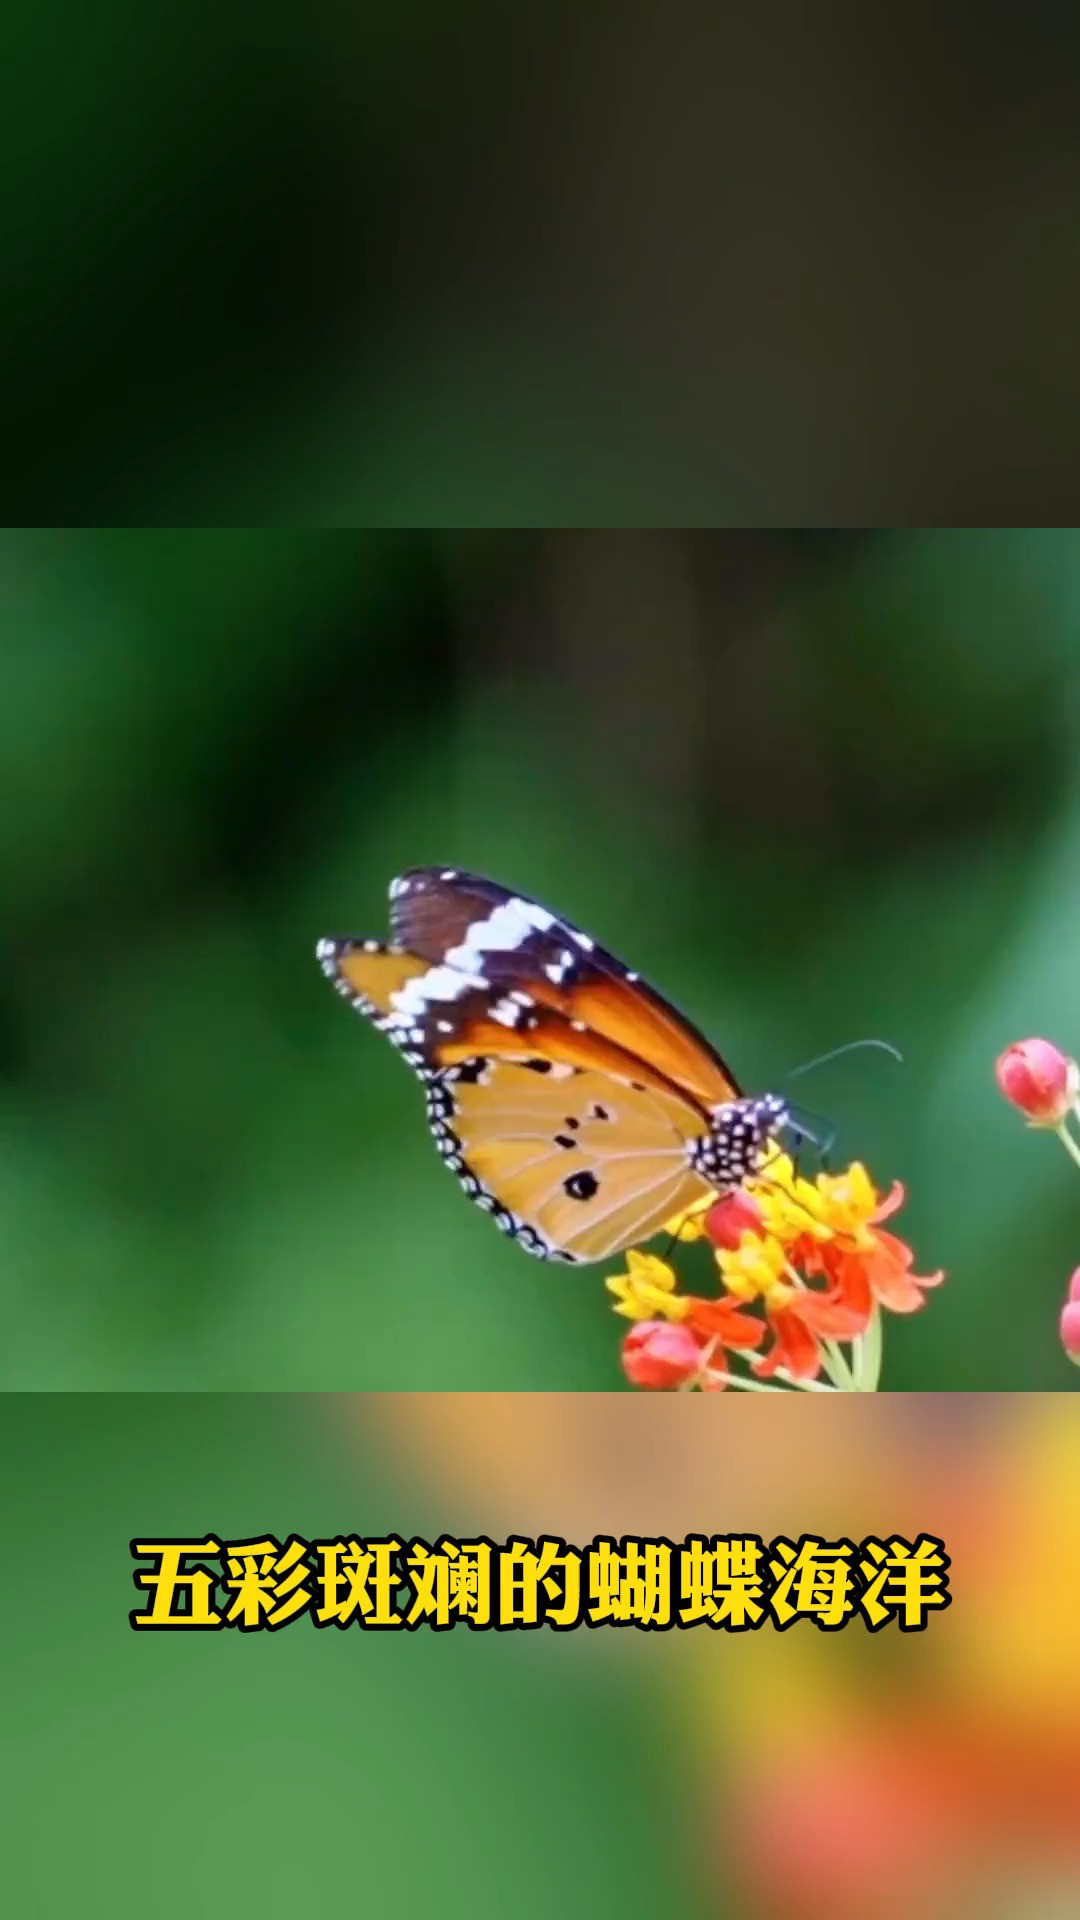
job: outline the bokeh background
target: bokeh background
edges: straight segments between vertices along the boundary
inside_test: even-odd
[[[1073,1648],[1079,1559],[1077,1407],[1057,1396],[731,1396],[300,1395],[3,1396],[0,1447],[20,1470],[4,1475],[0,1509],[8,1555],[2,1837],[9,1904],[24,1915],[92,1914],[185,1916],[252,1911],[276,1920],[310,1907],[493,1916],[591,1912],[697,1920],[905,1920],[1060,1920],[1075,1912],[1080,1872],[1080,1692]],[[559,1534],[584,1546],[598,1531],[682,1538],[688,1532],[940,1535],[951,1556],[952,1605],[918,1634],[817,1631],[810,1621],[736,1637],[721,1632],[317,1633],[304,1618],[273,1634],[132,1633],[127,1612],[140,1602],[127,1542],[147,1534],[203,1537],[213,1528],[227,1541],[263,1535]]]
[[[0,543],[4,644],[0,654],[0,1218],[4,1385],[25,1388],[590,1388],[618,1386],[617,1333],[598,1270],[546,1269],[506,1243],[436,1164],[415,1083],[391,1050],[329,992],[312,954],[322,932],[382,933],[388,880],[403,866],[429,860],[479,869],[559,908],[648,975],[710,1033],[748,1087],[775,1087],[799,1061],[864,1034],[886,1036],[906,1060],[857,1053],[797,1083],[799,1095],[839,1129],[835,1159],[865,1158],[881,1184],[904,1179],[917,1266],[950,1273],[923,1313],[887,1327],[886,1388],[1071,1388],[1076,1378],[1057,1348],[1056,1315],[1080,1251],[1080,1184],[1057,1145],[1025,1130],[992,1085],[995,1053],[1032,1030],[1080,1048],[1077,957],[1080,940],[1080,539],[1075,532],[674,533],[8,532]]]
[[[652,5],[557,19],[526,9],[416,5],[322,16],[193,0],[174,16],[40,3],[16,8],[8,46],[3,221],[6,486],[20,520],[121,524],[786,524],[979,523],[1073,519],[1080,391],[1075,211],[1080,155],[1073,82],[1080,46],[1073,8],[907,14],[902,34],[875,9],[680,8],[675,25]]]

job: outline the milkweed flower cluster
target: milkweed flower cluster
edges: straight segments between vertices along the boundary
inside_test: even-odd
[[[925,1291],[941,1282],[944,1274],[916,1275],[911,1248],[883,1225],[904,1203],[899,1183],[882,1196],[858,1161],[839,1176],[820,1172],[812,1182],[799,1174],[789,1156],[777,1150],[759,1174],[728,1195],[699,1203],[667,1225],[674,1242],[708,1242],[717,1292],[706,1295],[680,1291],[674,1266],[656,1253],[632,1250],[625,1270],[606,1280],[618,1313],[633,1323],[623,1342],[622,1361],[627,1378],[637,1387],[717,1389],[732,1386],[768,1392],[779,1386],[820,1390],[875,1391],[881,1369],[881,1310],[909,1313],[923,1306]],[[747,1363],[748,1372],[732,1371],[735,1356]]]
[[[1038,1037],[1011,1044],[998,1058],[995,1071],[999,1089],[1009,1102],[1025,1115],[1029,1126],[1053,1131],[1073,1160],[1080,1164],[1080,1065],[1052,1042]],[[1080,1267],[1072,1275],[1059,1322],[1060,1339],[1066,1357],[1080,1366]]]

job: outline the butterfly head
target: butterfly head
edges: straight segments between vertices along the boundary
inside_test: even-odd
[[[724,1189],[737,1186],[760,1170],[774,1136],[792,1122],[788,1104],[778,1095],[766,1094],[758,1097],[741,1097],[718,1105],[712,1111],[712,1124],[709,1132],[694,1143],[691,1159],[696,1171],[717,1188]]]

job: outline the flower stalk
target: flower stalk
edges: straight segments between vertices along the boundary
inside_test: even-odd
[[[1080,1144],[1070,1127],[1080,1127],[1080,1065],[1053,1042],[1038,1037],[1011,1044],[998,1058],[995,1069],[998,1086],[1007,1101],[1025,1115],[1029,1126],[1054,1132],[1072,1161],[1080,1167]],[[1060,1313],[1059,1334],[1065,1357],[1080,1366],[1080,1267],[1072,1276],[1066,1301]]]

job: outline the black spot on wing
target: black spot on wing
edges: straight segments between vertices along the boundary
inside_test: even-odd
[[[455,1077],[458,1082],[468,1084],[476,1084],[480,1081],[488,1065],[488,1059],[482,1055],[461,1062],[455,1071]]]
[[[598,1190],[599,1183],[595,1175],[589,1170],[583,1170],[567,1177],[563,1184],[564,1190],[569,1197],[578,1200],[585,1201],[593,1197]]]

